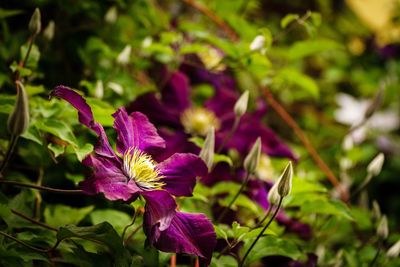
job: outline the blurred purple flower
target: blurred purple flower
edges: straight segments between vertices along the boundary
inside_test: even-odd
[[[174,129],[176,134],[175,138],[181,138],[180,143],[179,152],[184,152],[188,151],[196,153],[188,140],[189,134],[198,135],[202,135],[212,126],[218,130],[216,133],[216,147],[219,147],[232,128],[235,118],[233,108],[236,102],[239,97],[238,93],[223,86],[219,86],[215,91],[215,95],[205,103],[205,108],[194,108],[190,98],[190,86],[188,78],[184,73],[178,71],[171,74],[169,79],[161,90],[160,96],[154,93],[148,93],[140,96],[127,107],[128,111],[138,111],[142,112],[148,116],[150,121],[160,126],[164,126]],[[260,136],[262,140],[262,150],[269,155],[277,157],[287,157],[296,161],[296,158],[289,148],[281,141],[272,130],[262,124],[261,120],[266,111],[266,107],[262,102],[258,102],[257,110],[251,113],[246,113],[241,119],[237,129],[225,145],[224,149],[233,148],[243,155],[247,154],[255,140]],[[167,141],[167,152],[172,153],[168,148],[169,144]],[[170,156],[164,154],[164,158]]]
[[[83,160],[83,164],[93,169],[93,175],[80,183],[84,193],[91,195],[101,193],[109,200],[117,200],[132,201],[140,195],[146,200],[145,213],[145,231],[152,245],[163,251],[194,254],[205,259],[209,262],[216,242],[212,224],[204,214],[192,214],[177,212],[174,196],[191,196],[196,182],[196,177],[205,175],[208,171],[205,164],[197,155],[186,153],[177,153],[158,164],[151,156],[165,147],[165,141],[159,136],[155,127],[149,121],[145,115],[139,112],[134,112],[129,115],[124,108],[120,108],[113,114],[114,120],[114,128],[117,134],[116,147],[122,158],[114,152],[101,125],[95,121],[90,107],[78,93],[64,86],[59,86],[50,94],[67,101],[77,109],[80,123],[93,130],[100,139],[94,149],[94,153],[89,155]]]

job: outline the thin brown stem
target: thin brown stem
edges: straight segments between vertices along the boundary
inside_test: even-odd
[[[48,192],[62,194],[82,194],[83,191],[81,190],[72,190],[58,189],[44,186],[40,186],[33,184],[24,183],[16,181],[0,179],[0,184],[7,184],[16,186],[21,187],[29,188],[43,191]]]
[[[193,0],[182,0],[182,2],[183,2],[195,9],[199,11],[209,18],[223,30],[229,38],[232,41],[236,42],[239,38],[236,32],[221,18],[211,10],[205,6]]]
[[[40,206],[41,208],[42,199],[40,191],[37,191],[35,195],[34,208],[34,214],[35,214],[34,218],[38,220],[40,219],[40,215],[41,211]],[[40,167],[39,170],[38,178],[36,184],[36,185],[41,186],[42,184],[44,172],[42,167]]]
[[[298,125],[293,118],[274,97],[270,91],[267,87],[261,87],[261,91],[268,102],[271,106],[293,131],[303,144],[306,149],[309,153],[312,158],[319,168],[324,172],[328,179],[335,188],[338,189],[340,188],[340,183],[334,174],[327,165],[322,159],[307,137]],[[348,193],[341,190],[341,196],[343,200],[348,200]]]
[[[30,217],[16,210],[12,209],[11,208],[11,212],[16,215],[32,223],[42,227],[50,230],[53,231],[57,232],[58,230],[58,229],[49,225],[45,224]]]
[[[170,259],[170,267],[176,267],[176,254],[173,254]]]

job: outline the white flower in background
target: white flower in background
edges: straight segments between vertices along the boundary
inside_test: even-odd
[[[104,95],[104,88],[102,80],[97,80],[96,83],[95,87],[94,96],[99,99],[102,99]]]
[[[130,59],[131,51],[132,49],[130,45],[126,45],[125,47],[117,57],[117,63],[122,64],[120,65],[125,65],[129,63]]]
[[[123,93],[123,89],[122,85],[119,84],[114,82],[108,82],[107,85],[107,87],[114,91],[116,93],[120,95],[124,94]]]
[[[274,169],[271,162],[270,157],[265,154],[261,154],[260,159],[256,172],[257,178],[263,180],[261,181],[270,182],[274,177]]]
[[[145,48],[149,47],[151,45],[153,41],[152,37],[151,37],[147,36],[149,37],[144,38],[142,42],[142,47]]]
[[[265,38],[263,35],[257,35],[253,40],[250,45],[250,50],[253,51],[258,51],[263,49],[264,48],[266,39]]]
[[[350,95],[343,93],[339,93],[336,97],[336,101],[340,108],[336,110],[334,116],[336,121],[340,123],[354,127],[360,125],[363,121],[368,108],[371,104],[373,100],[365,99],[358,100]],[[351,137],[355,143],[360,143],[364,141],[366,137],[367,132],[369,129],[384,132],[389,132],[394,130],[398,128],[400,124],[400,120],[398,115],[395,111],[391,110],[384,110],[386,111],[376,112],[367,120],[365,124],[351,132]]]
[[[109,8],[104,17],[104,19],[107,23],[112,24],[116,22],[118,16],[118,12],[116,6],[111,6],[113,7]]]

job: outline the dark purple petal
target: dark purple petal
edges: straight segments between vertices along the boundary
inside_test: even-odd
[[[138,97],[136,100],[129,104],[127,108],[128,112],[132,112],[137,111],[141,112],[147,116],[151,122],[157,125],[162,125],[169,126],[173,128],[178,128],[178,129],[182,128],[180,120],[180,116],[181,112],[177,110],[173,107],[168,107],[164,105],[161,101],[156,95],[155,93],[147,93]]]
[[[166,145],[166,149],[162,150],[162,152],[155,155],[153,155],[153,160],[154,159],[158,162],[164,161],[176,153],[188,153],[199,154],[200,148],[192,142],[188,141],[189,135],[181,131],[173,131],[166,128],[162,128],[158,130],[160,135],[165,141]]]
[[[158,238],[154,238],[154,236],[148,236],[151,243],[153,245],[158,249],[165,252],[183,253],[196,255],[204,259],[208,265],[211,261],[212,253],[216,245],[216,236],[212,224],[205,214],[194,214],[179,212],[177,212],[168,228],[164,231],[160,231]]]
[[[272,186],[268,185],[267,185],[263,182],[259,180],[250,180],[247,185],[247,188],[246,193],[250,199],[259,204],[262,208],[266,210],[269,206],[268,199],[268,189]]]
[[[146,223],[152,230],[154,226],[158,226],[155,229],[162,231],[169,227],[172,220],[175,215],[176,211],[176,203],[174,199],[167,191],[163,190],[156,190],[152,191],[144,191],[140,194],[146,199],[145,214],[145,218]],[[156,232],[156,236],[158,235]]]
[[[207,167],[201,158],[193,154],[185,153],[176,153],[168,159],[160,163],[157,167],[160,171],[160,173],[163,177],[162,181],[165,183],[164,189],[176,196],[191,196],[196,182],[196,177],[200,177],[207,174]]]
[[[65,100],[71,104],[78,112],[79,122],[91,129],[97,134],[99,138],[98,143],[95,147],[95,152],[100,155],[107,157],[116,157],[115,153],[110,145],[104,130],[102,126],[98,123],[94,121],[93,113],[89,105],[87,104],[85,99],[80,95],[78,93],[67,87],[60,85],[53,90],[50,95],[51,97],[55,96]]]
[[[161,90],[162,98],[164,105],[168,107],[176,110],[180,113],[191,106],[190,93],[190,89],[187,76],[178,71],[171,74],[169,80]]]
[[[132,147],[135,147],[142,151],[148,153],[152,153],[160,149],[165,148],[165,143],[163,139],[159,136],[156,129],[153,124],[150,123],[147,117],[143,114],[139,112],[133,112],[129,116],[124,108],[120,108],[112,115],[115,119],[114,124],[114,128],[118,134],[117,143],[117,150],[122,154],[124,154],[126,150]]]
[[[93,175],[81,182],[80,185],[84,193],[91,195],[99,193],[103,193],[106,198],[110,200],[121,200],[127,201],[136,193],[140,190],[136,185],[134,181],[127,178],[121,170],[121,164],[118,160],[112,159],[106,157],[89,155],[84,159],[83,164],[93,168]]]
[[[233,120],[235,116],[234,111],[233,113],[234,106],[239,97],[239,95],[234,91],[226,89],[222,88],[224,89],[216,90],[215,95],[206,102],[206,106],[208,109],[213,111],[218,117],[222,123],[222,131],[224,128],[224,121],[227,120]]]
[[[292,159],[296,161],[297,157],[293,154],[289,147],[281,141],[275,133],[269,128],[263,125],[260,121],[253,118],[251,114],[245,114],[242,118],[237,129],[231,139],[227,143],[227,147],[234,148],[238,150],[240,154],[245,155],[248,153],[252,145],[258,137],[261,137],[262,143],[262,151],[267,154],[274,157],[286,157]],[[218,134],[217,140],[222,140],[227,133],[223,132]]]

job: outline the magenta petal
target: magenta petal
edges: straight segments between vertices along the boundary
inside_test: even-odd
[[[93,172],[92,176],[79,183],[84,193],[92,195],[99,193],[103,193],[106,198],[110,200],[122,200],[127,201],[136,193],[140,190],[133,181],[129,181],[127,177],[121,172],[121,164],[118,160],[112,159],[106,157],[89,155],[87,156],[83,162],[85,165],[93,168]]]
[[[103,128],[99,123],[95,122],[92,111],[89,105],[87,104],[85,99],[80,95],[78,93],[67,87],[60,85],[53,90],[50,95],[51,97],[55,96],[65,100],[71,104],[78,112],[79,122],[91,129],[99,136],[99,141],[95,148],[95,152],[100,155],[107,157],[116,157],[114,152],[110,145],[106,135]]]
[[[145,218],[146,224],[152,229],[154,225],[158,227],[155,228],[162,231],[169,227],[172,219],[175,215],[176,203],[174,199],[167,191],[161,190],[155,190],[153,191],[145,191],[140,193],[146,200],[145,214]]]
[[[190,93],[189,82],[187,77],[181,72],[178,71],[171,74],[169,80],[161,91],[163,103],[168,107],[172,108],[180,112],[182,112],[186,109],[191,106]]]
[[[211,260],[212,253],[216,245],[216,235],[212,224],[205,214],[196,214],[177,212],[168,228],[164,231],[160,231],[159,236],[156,240],[150,236],[150,242],[158,249],[165,252],[182,253],[197,255],[205,260],[209,264]]]
[[[114,127],[118,134],[117,144],[117,148],[120,153],[124,154],[127,149],[131,147],[135,147],[142,151],[149,153],[152,153],[160,149],[165,148],[165,142],[158,134],[156,129],[153,124],[149,122],[148,118],[143,114],[139,112],[133,112],[129,116],[124,108],[120,108],[112,115],[115,119],[114,123]]]
[[[187,153],[176,153],[166,160],[160,163],[157,167],[160,171],[160,173],[163,177],[162,181],[165,183],[164,189],[176,196],[191,196],[196,182],[196,177],[201,177],[207,174],[207,167],[201,158],[193,154]]]

